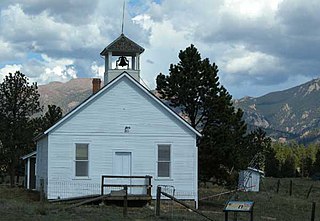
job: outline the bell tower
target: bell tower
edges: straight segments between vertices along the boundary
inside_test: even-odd
[[[119,37],[106,47],[99,55],[104,56],[105,60],[105,68],[104,79],[105,85],[107,84],[115,78],[125,71],[131,75],[135,79],[140,82],[140,54],[144,53],[144,48],[143,48],[128,38],[122,33]]]

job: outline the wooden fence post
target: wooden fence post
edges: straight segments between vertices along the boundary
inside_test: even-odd
[[[151,196],[151,178],[153,177],[150,176],[146,176],[148,181],[146,182],[148,182],[147,185],[148,185],[147,188],[147,194],[150,198]]]
[[[312,184],[309,189],[307,195],[306,199],[307,198],[308,199],[313,187],[313,184]]]
[[[312,204],[312,208],[311,221],[314,221],[315,219],[315,210],[316,204],[314,201]]]
[[[280,179],[278,179],[277,186],[277,195],[279,193],[280,183]]]
[[[161,194],[161,188],[159,185],[157,188],[156,204],[156,216],[160,216],[160,208]]]
[[[42,202],[43,204],[45,196],[44,191],[44,179],[40,179],[40,202]]]
[[[101,195],[104,195],[104,176],[102,176],[101,181]]]
[[[290,197],[292,194],[292,184],[293,186],[292,180],[290,180],[289,193]]]
[[[124,187],[125,194],[124,194],[123,209],[123,217],[127,217],[128,209],[128,187],[126,184]]]

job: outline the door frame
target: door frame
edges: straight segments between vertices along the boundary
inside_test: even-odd
[[[130,153],[130,174],[129,176],[133,175],[132,174],[133,157],[133,153],[132,149],[113,149],[112,152],[112,175],[115,175],[115,167],[114,167],[116,159],[115,160],[116,156],[116,153],[120,152],[123,153]]]
[[[117,149],[112,149],[112,175],[116,175],[115,172],[115,167],[116,153],[120,152],[125,153],[130,153],[130,172],[129,176],[132,176],[133,168],[133,149],[126,149],[121,148]],[[128,193],[130,194],[132,190],[131,190],[130,186],[128,189]],[[129,184],[131,184],[132,180],[130,178],[129,180]]]

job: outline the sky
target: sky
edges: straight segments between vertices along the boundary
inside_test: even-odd
[[[257,97],[273,91],[283,90],[320,77],[320,0],[182,0],[126,0],[124,27],[124,34],[146,49],[141,58],[141,77],[151,90],[155,88],[155,78],[159,73],[168,74],[170,64],[178,63],[178,52],[193,44],[197,47],[203,59],[208,58],[219,67],[219,74],[220,81],[234,98],[240,98],[246,96]],[[103,77],[104,61],[99,55],[102,50],[121,34],[122,10],[123,1],[117,0],[0,0],[0,81],[10,72],[21,71],[32,81],[42,85],[52,81],[65,82],[73,78],[82,78]]]

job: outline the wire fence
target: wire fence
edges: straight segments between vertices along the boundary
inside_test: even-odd
[[[99,183],[91,183],[79,182],[59,181],[51,181],[49,185],[48,186],[48,198],[51,199],[61,199],[79,197],[87,196],[96,195],[100,194],[101,190],[101,184]]]
[[[284,178],[280,179],[272,178],[263,178],[260,184],[260,192],[242,192],[215,185],[211,185],[207,187],[201,187],[199,190],[199,211],[208,217],[213,220],[224,220],[224,206],[229,200],[250,201],[255,202],[253,212],[254,216],[254,220],[272,220],[291,221],[312,220],[312,213],[314,208],[315,214],[314,220],[320,220],[320,182],[307,179],[294,179]],[[55,181],[50,183],[48,187],[50,191],[50,199],[61,199],[65,198],[78,197],[101,194],[101,183],[95,183]],[[206,218],[166,196],[161,194],[161,217],[165,220],[207,220]],[[161,185],[162,192],[166,193],[187,205],[191,208],[195,208],[195,193],[182,191],[170,185]],[[229,214],[230,220],[235,216],[238,221],[244,220],[248,220],[248,214],[243,213],[239,214]],[[120,187],[105,187],[105,193],[118,190],[123,189]]]
[[[161,219],[170,220],[208,220],[202,216],[199,212],[194,209],[196,205],[194,200],[195,196],[195,193],[191,192],[182,191],[176,190],[174,186],[168,185],[159,185],[157,188],[157,193],[158,191],[162,192],[156,202],[156,216],[160,216],[161,213]],[[158,205],[158,199],[159,199],[160,203]]]
[[[84,180],[76,180],[72,181],[50,181],[49,185],[44,187],[48,189],[48,199],[62,199],[80,197],[96,195],[101,195],[101,183],[95,183],[87,182]],[[145,185],[147,181],[135,178],[118,178],[116,179],[107,179],[108,184],[119,184],[117,185],[123,184],[130,185],[131,183]],[[128,187],[128,194],[147,194],[147,190],[146,187]],[[104,191],[104,194],[108,194],[112,192],[116,192],[124,189],[120,186],[114,187],[107,186],[109,187],[103,187]]]
[[[257,211],[257,215],[264,218],[264,219],[271,218],[274,220],[287,220],[294,221],[307,220],[312,220],[312,210],[314,205],[316,211],[320,212],[320,183],[313,181],[310,179],[297,178],[295,179],[286,178],[278,179],[272,178],[262,179],[261,188],[261,192],[255,195],[257,196],[251,196],[251,199],[255,197],[257,202],[255,208]],[[320,220],[320,216],[319,216],[314,220]]]

